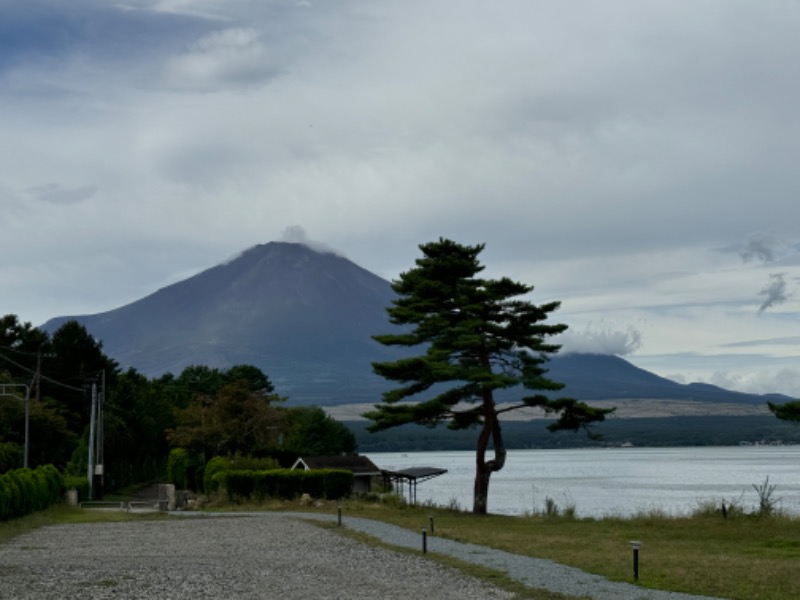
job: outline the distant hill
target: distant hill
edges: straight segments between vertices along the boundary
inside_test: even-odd
[[[104,351],[124,368],[132,367],[149,376],[181,372],[185,367],[198,364],[224,368],[237,364],[252,364],[262,369],[292,404],[334,405],[377,402],[388,384],[371,372],[371,362],[396,358],[399,351],[378,344],[370,336],[394,330],[385,312],[394,296],[390,283],[335,253],[319,252],[301,244],[274,242],[250,248],[234,259],[162,289],[138,301],[104,313],[51,319],[41,327],[51,333],[69,319],[75,319],[103,344]],[[704,384],[682,385],[638,368],[619,357],[587,354],[556,355],[549,365],[552,378],[568,385],[562,394],[585,400],[628,398],[659,398],[716,402],[765,403],[765,397],[737,393]]]

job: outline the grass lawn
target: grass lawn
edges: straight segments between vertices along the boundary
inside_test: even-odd
[[[523,517],[491,515],[481,516],[440,508],[424,508],[355,502],[343,503],[343,515],[383,520],[417,532],[429,525],[431,515],[434,520],[434,535],[471,543],[486,545],[514,553],[550,559],[616,580],[634,582],[631,540],[642,541],[639,553],[639,586],[742,600],[794,600],[800,597],[800,519],[779,515],[760,517],[738,513],[726,519],[714,511],[681,518],[654,513],[627,518],[580,519],[541,515]],[[327,508],[335,513],[336,505]]]

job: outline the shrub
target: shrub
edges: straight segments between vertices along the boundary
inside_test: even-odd
[[[89,496],[89,482],[87,477],[81,477],[68,475],[63,478],[62,490],[65,491],[71,489],[75,489],[78,493],[78,502],[88,500]]]
[[[772,515],[776,510],[777,506],[781,499],[773,497],[777,485],[769,485],[769,477],[767,476],[762,484],[759,485],[753,484],[753,487],[757,493],[759,498],[758,516],[766,517]]]
[[[349,470],[319,470],[307,471],[284,469],[273,469],[259,471],[237,470],[222,471],[222,482],[231,500],[246,499],[250,498],[260,500],[267,498],[278,498],[293,499],[305,493],[317,497],[336,499],[348,496],[352,488],[354,476]]]
[[[60,501],[61,491],[61,476],[51,464],[33,469],[16,469],[0,475],[0,520],[20,517],[35,511],[44,509],[52,503]]]
[[[230,460],[220,456],[214,456],[205,466],[203,477],[203,488],[206,493],[213,493],[219,490],[219,478],[214,477],[216,474],[224,471],[230,469]]]
[[[350,495],[354,481],[354,476],[352,472],[348,470],[332,470],[322,470],[322,475],[324,483],[324,497],[331,499],[338,499],[346,497]]]
[[[174,484],[178,489],[187,489],[189,486],[190,458],[189,452],[185,449],[181,448],[174,448],[169,455],[167,465],[167,477],[169,482]]]
[[[206,493],[213,493],[218,491],[222,477],[217,474],[230,470],[260,471],[265,470],[271,470],[279,468],[278,461],[270,457],[259,458],[247,456],[237,455],[230,457],[226,457],[216,456],[207,463],[204,470],[202,479],[203,483],[203,487]]]

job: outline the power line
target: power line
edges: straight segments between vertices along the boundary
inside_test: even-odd
[[[84,392],[84,388],[78,388],[55,380],[40,373],[39,375],[40,379],[44,380],[52,384],[74,391]],[[22,365],[2,354],[0,354],[0,358],[4,359],[20,369],[35,376],[37,374],[35,370]]]

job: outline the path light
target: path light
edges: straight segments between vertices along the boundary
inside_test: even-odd
[[[633,568],[634,580],[638,581],[639,573],[639,548],[642,542],[638,541],[630,541],[633,551]]]
[[[340,502],[337,506],[337,522],[338,526],[341,526],[342,522],[342,507]]]
[[[433,515],[429,515],[429,528],[432,535],[434,532],[434,517]]]
[[[422,528],[422,550],[423,554],[427,553],[427,532],[426,528]]]

